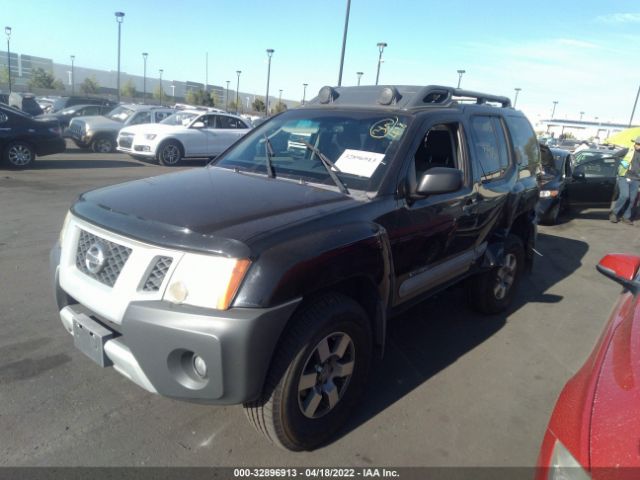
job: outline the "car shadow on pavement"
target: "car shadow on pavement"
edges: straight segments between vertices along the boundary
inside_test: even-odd
[[[535,256],[533,272],[524,275],[510,310],[501,314],[487,316],[475,312],[466,305],[466,292],[463,283],[417,305],[389,321],[388,338],[384,358],[373,362],[363,403],[339,435],[345,435],[377,415],[414,390],[499,331],[505,324],[510,315],[528,303],[558,303],[564,298],[547,292],[550,288],[572,274],[582,265],[581,260],[589,249],[588,244],[581,241],[539,233],[537,247],[544,257]]]
[[[83,160],[57,159],[49,159],[45,160],[39,160],[34,163],[33,170],[62,169],[78,169],[101,168],[107,168],[146,167],[147,164],[135,161],[121,160],[99,160],[87,159]]]

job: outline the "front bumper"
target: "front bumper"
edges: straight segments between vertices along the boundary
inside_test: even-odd
[[[536,214],[538,219],[543,218],[550,212],[553,207],[557,205],[560,201],[560,197],[549,197],[547,198],[540,198],[536,205]]]
[[[74,323],[82,324],[86,316],[109,331],[102,346],[107,365],[112,364],[116,370],[148,391],[177,399],[214,404],[237,404],[257,398],[261,390],[272,356],[284,327],[299,303],[299,299],[271,308],[234,308],[224,311],[172,304],[161,301],[141,301],[131,302],[125,312],[122,323],[117,328],[77,303],[61,288],[58,279],[59,247],[55,246],[50,255],[54,291],[62,322],[69,333],[74,334]],[[194,373],[191,357],[199,355],[207,364],[207,375],[203,378]]]

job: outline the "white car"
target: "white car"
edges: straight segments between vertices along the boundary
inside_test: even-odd
[[[219,112],[206,112],[195,110],[183,110],[175,113],[158,124],[137,125],[120,130],[117,141],[119,151],[127,153],[137,159],[157,159],[162,165],[173,166],[178,164],[183,158],[210,158],[218,155],[250,130],[248,122],[238,116]]]

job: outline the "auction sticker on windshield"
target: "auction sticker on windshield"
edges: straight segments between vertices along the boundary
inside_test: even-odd
[[[384,158],[384,154],[374,152],[346,149],[335,163],[336,167],[342,172],[368,178],[370,178],[373,174]]]

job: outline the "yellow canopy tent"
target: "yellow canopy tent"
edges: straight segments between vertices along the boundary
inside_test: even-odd
[[[632,143],[636,138],[640,136],[640,127],[634,127],[619,132],[607,138],[604,143],[612,144],[627,148],[632,148]]]

